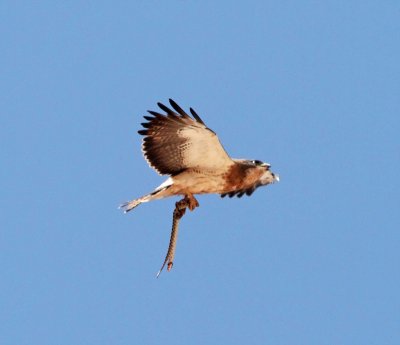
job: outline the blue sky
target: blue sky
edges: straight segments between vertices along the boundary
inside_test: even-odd
[[[3,2],[0,6],[0,70],[1,134],[0,343],[5,345],[42,344],[309,344],[400,344],[400,250],[400,187],[400,106],[399,97],[400,75],[400,4],[396,1],[253,1],[236,4],[227,1],[67,2]],[[250,198],[222,199],[215,195],[198,197],[201,207],[182,218],[174,269],[155,278],[167,248],[175,198],[144,204],[126,216],[117,209],[118,204],[149,192],[165,180],[148,167],[141,154],[141,139],[137,132],[147,109],[155,110],[157,101],[165,102],[172,97],[184,108],[193,107],[211,129],[215,130],[230,155],[268,161],[282,182],[258,190]]]

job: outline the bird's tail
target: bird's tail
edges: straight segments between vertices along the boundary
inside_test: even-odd
[[[162,192],[168,189],[173,183],[173,181],[171,177],[170,177],[163,183],[158,187],[151,193],[134,200],[121,204],[119,207],[121,209],[126,213],[130,211],[142,203],[161,198],[165,197],[167,197],[160,192]]]
[[[150,201],[152,195],[150,194],[149,194],[140,198],[127,202],[124,203],[119,206],[119,209],[121,209],[126,213],[130,211],[142,203]]]

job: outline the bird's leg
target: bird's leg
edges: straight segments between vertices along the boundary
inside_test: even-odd
[[[194,194],[189,194],[185,195],[185,200],[186,198],[188,205],[189,209],[192,211],[197,207],[199,207],[199,204],[197,200],[193,195]]]
[[[175,203],[175,208],[173,214],[173,219],[169,245],[167,253],[163,264],[156,277],[158,277],[166,264],[167,264],[167,270],[169,271],[172,269],[177,239],[179,222],[185,213],[187,207],[191,208],[190,207],[189,199],[187,197]]]

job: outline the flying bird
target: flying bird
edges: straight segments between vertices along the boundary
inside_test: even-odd
[[[161,103],[157,104],[164,114],[149,110],[148,113],[152,116],[143,116],[147,121],[141,124],[144,129],[138,130],[139,134],[144,136],[142,144],[143,154],[149,165],[161,175],[169,175],[168,179],[150,193],[139,198],[125,203],[120,206],[127,213],[142,203],[177,195],[184,196],[183,200],[176,204],[176,215],[174,212],[174,222],[183,215],[186,207],[193,210],[200,205],[194,195],[201,194],[219,194],[223,197],[227,196],[231,197],[236,196],[240,198],[245,194],[249,196],[259,187],[279,181],[279,176],[270,170],[270,164],[258,160],[234,159],[229,156],[223,147],[214,131],[207,127],[198,114],[190,107],[190,112],[192,116],[188,115],[177,103],[170,99],[168,100],[172,109]],[[168,271],[172,266],[173,252],[172,257],[167,255],[164,265],[168,261]],[[172,232],[169,252],[174,251],[173,234]]]
[[[236,196],[240,198],[245,194],[249,196],[259,187],[279,181],[279,175],[273,173],[270,169],[270,164],[258,160],[234,159],[229,156],[223,147],[214,131],[208,128],[196,112],[190,107],[191,118],[176,102],[170,99],[171,109],[161,103],[157,104],[166,114],[161,114],[154,111],[147,111],[153,116],[143,116],[148,121],[140,124],[145,128],[137,132],[144,136],[142,147],[143,154],[149,165],[161,175],[169,175],[169,178],[152,192],[139,198],[126,203],[120,206],[124,211],[128,212],[142,203],[177,195],[181,195],[188,199],[190,203],[189,207],[191,210],[200,205],[193,195],[200,194],[219,194],[223,197],[227,196],[231,197]]]

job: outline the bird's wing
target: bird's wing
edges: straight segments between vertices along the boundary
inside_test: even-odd
[[[137,131],[138,133],[145,136],[143,140],[142,147],[144,155],[150,166],[154,168],[161,175],[167,174],[172,175],[176,174],[186,169],[191,168],[212,172],[225,171],[233,162],[222,146],[216,134],[208,128],[194,110],[190,108],[192,118],[185,112],[171,99],[169,100],[173,110],[160,103],[157,105],[167,114],[162,114],[152,111],[147,111],[153,116],[143,116],[148,121],[141,124],[145,129]]]
[[[220,196],[223,198],[228,195],[231,198],[235,196],[236,196],[239,198],[240,198],[245,194],[248,196],[252,195],[258,186],[256,185],[254,186],[249,188],[225,193],[222,193]]]

